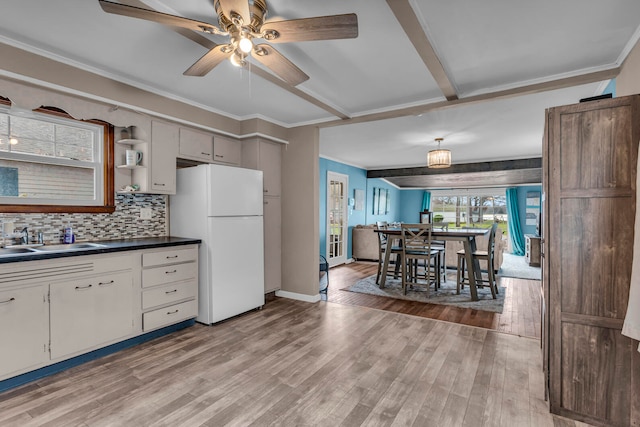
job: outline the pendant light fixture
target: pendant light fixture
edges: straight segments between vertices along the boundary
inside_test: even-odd
[[[438,148],[434,150],[429,150],[427,158],[427,166],[430,168],[446,168],[451,166],[451,154],[450,150],[446,149],[441,149],[440,145],[444,138],[437,138],[434,140],[438,143]]]

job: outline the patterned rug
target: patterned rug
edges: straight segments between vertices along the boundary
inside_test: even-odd
[[[413,289],[408,289],[405,296],[402,291],[401,280],[391,278],[387,278],[385,287],[381,289],[375,282],[376,275],[370,276],[360,280],[355,284],[342,290],[360,293],[382,296],[391,298],[454,306],[498,313],[502,313],[506,289],[503,287],[499,287],[499,293],[497,299],[493,299],[489,287],[478,288],[479,301],[471,301],[470,291],[468,285],[463,289],[460,294],[456,294],[456,288],[455,275],[449,274],[446,283],[442,284],[441,288],[434,292],[432,285],[428,293],[424,286],[417,287]]]

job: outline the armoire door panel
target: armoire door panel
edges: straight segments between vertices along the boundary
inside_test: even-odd
[[[561,311],[565,312],[622,319],[626,313],[631,273],[631,256],[634,242],[626,237],[633,234],[633,211],[627,207],[632,203],[631,198],[579,198],[575,199],[563,199],[561,203],[560,228],[560,250],[562,254],[571,254],[571,262],[560,263],[561,272],[562,300]]]
[[[562,407],[568,410],[609,422],[613,425],[625,425],[624,420],[629,418],[628,410],[631,390],[627,375],[631,368],[632,352],[636,350],[631,345],[631,340],[621,335],[618,329],[603,328],[580,324],[562,323],[562,364],[563,368],[561,381],[562,387]]]
[[[561,154],[559,159],[561,164],[573,164],[579,161],[575,167],[561,169],[561,189],[629,188],[633,185],[631,178],[636,165],[632,160],[635,156],[631,146],[631,114],[628,107],[618,107],[616,108],[601,108],[590,111],[562,114],[560,120],[561,144],[559,148]]]

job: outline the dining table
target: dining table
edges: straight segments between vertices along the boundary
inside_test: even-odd
[[[477,288],[477,283],[482,283],[482,275],[478,259],[471,256],[476,250],[476,237],[489,233],[490,229],[468,228],[461,228],[459,229],[450,229],[446,230],[432,229],[431,234],[432,240],[445,241],[462,241],[465,252],[466,264],[469,270],[469,286],[472,301],[478,301]],[[384,233],[387,237],[387,244],[384,255],[384,261],[379,285],[382,289],[385,285],[387,273],[391,252],[392,240],[402,240],[402,235],[401,228],[394,227],[376,229],[375,231],[379,233]]]

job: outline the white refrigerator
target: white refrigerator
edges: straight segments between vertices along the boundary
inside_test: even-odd
[[[177,170],[177,194],[169,197],[170,235],[182,237],[198,238],[202,240],[199,250],[199,288],[197,321],[208,325],[221,321],[264,305],[263,171],[211,164],[205,164]]]

